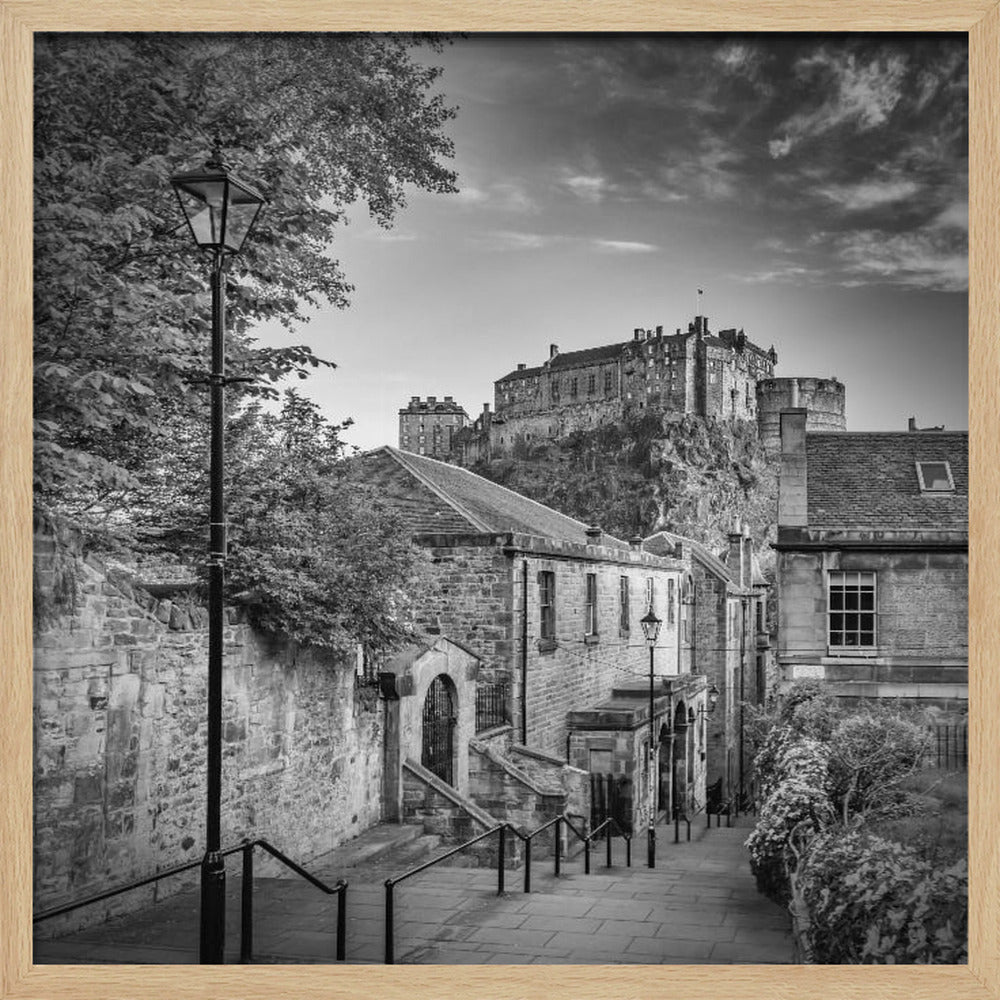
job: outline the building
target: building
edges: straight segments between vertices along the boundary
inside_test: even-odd
[[[385,447],[355,458],[365,479],[379,486],[380,495],[400,512],[426,558],[424,577],[412,593],[418,628],[429,637],[445,636],[477,657],[476,698],[489,698],[495,690],[505,692],[509,731],[493,750],[498,753],[524,752],[626,787],[627,819],[632,826],[647,824],[650,778],[657,789],[655,805],[665,813],[675,802],[688,811],[705,805],[703,744],[695,737],[707,712],[707,679],[691,670],[692,605],[682,599],[686,571],[680,558],[643,551],[639,541],[627,543],[453,465]],[[639,621],[651,608],[662,621],[650,671],[650,654]],[[675,771],[670,752],[686,761],[683,772]],[[648,767],[651,746],[660,762],[653,772]],[[458,760],[457,747],[445,754]],[[453,703],[447,711],[461,715]]]
[[[847,699],[866,697],[894,698],[943,713],[962,714],[967,706],[968,642],[968,436],[966,432],[808,433],[805,410],[795,409],[781,413],[781,461],[777,543],[778,631],[778,667],[782,686],[803,677],[823,681],[835,695]]]
[[[667,531],[658,532],[643,541],[644,550],[659,553],[671,552],[687,567],[680,600],[691,607],[683,640],[688,648],[693,670],[705,677],[715,697],[714,709],[705,719],[706,782],[720,805],[734,800],[742,807],[752,798],[752,760],[744,737],[746,704],[763,705],[768,691],[773,657],[766,618],[766,607],[770,584],[762,575],[751,537],[745,526],[733,525],[725,552],[717,556],[702,544]]]
[[[490,450],[495,454],[509,452],[519,445],[555,438],[654,409],[667,414],[756,420],[758,381],[771,378],[778,359],[773,347],[766,351],[750,341],[742,330],[730,329],[711,333],[707,317],[698,315],[683,333],[665,334],[662,325],[652,329],[636,328],[630,341],[560,354],[557,344],[550,345],[549,357],[541,366],[520,365],[495,383],[494,411],[490,425]]]
[[[762,380],[757,383],[757,417],[759,436],[769,453],[774,454],[780,450],[780,413],[786,409],[804,408],[807,412],[806,431],[843,431],[847,429],[845,387],[837,378],[795,377],[781,377]]]
[[[426,400],[414,395],[406,407],[399,410],[399,448],[444,460],[453,454],[453,436],[469,424],[469,418],[465,410],[454,402],[453,396],[445,396],[441,402],[434,396],[428,396]]]

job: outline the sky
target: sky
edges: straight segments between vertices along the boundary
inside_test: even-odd
[[[698,288],[711,330],[741,327],[755,344],[778,351],[777,376],[837,376],[845,385],[848,430],[904,430],[911,415],[920,426],[968,427],[968,182],[967,45],[965,35],[715,35],[469,36],[419,58],[444,68],[437,88],[458,112],[450,127],[459,192],[445,195],[412,190],[392,229],[377,228],[360,204],[330,249],[355,287],[349,308],[319,310],[298,330],[258,329],[263,343],[304,342],[339,366],[296,383],[333,420],[354,419],[344,439],[362,449],[398,443],[398,411],[413,396],[453,396],[473,418],[493,399],[493,382],[521,364],[541,365],[555,343],[562,352],[629,340],[635,327],[685,328],[696,312]]]

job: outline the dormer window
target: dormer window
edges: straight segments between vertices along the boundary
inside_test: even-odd
[[[917,462],[916,467],[918,479],[921,491],[926,492],[941,493],[954,492],[955,488],[949,464],[948,462]]]

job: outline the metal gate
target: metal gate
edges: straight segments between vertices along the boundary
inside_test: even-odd
[[[425,699],[422,718],[422,765],[449,784],[453,784],[453,736],[456,720],[453,697],[450,689],[451,681],[444,675],[439,675],[432,682]]]

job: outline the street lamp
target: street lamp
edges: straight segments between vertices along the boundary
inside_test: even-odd
[[[699,714],[706,716],[713,713],[717,705],[720,694],[718,687],[713,683],[707,691],[707,699],[708,705],[707,710],[704,705],[700,706],[698,710]]]
[[[230,257],[239,252],[265,200],[255,189],[232,173],[216,154],[202,169],[173,175],[170,179],[196,244],[212,253],[211,285],[212,297],[212,365],[209,377],[211,409],[209,576],[209,611],[206,851],[201,865],[200,963],[221,964],[224,960],[225,918],[225,868],[220,841],[222,733],[223,607],[224,567],[227,549],[223,476],[224,456],[225,321],[225,270]]]
[[[648,820],[647,861],[649,869],[655,867],[655,851],[656,847],[655,830],[655,784],[656,742],[654,738],[654,649],[662,623],[650,607],[649,612],[639,621],[649,648],[649,759],[648,790]]]

